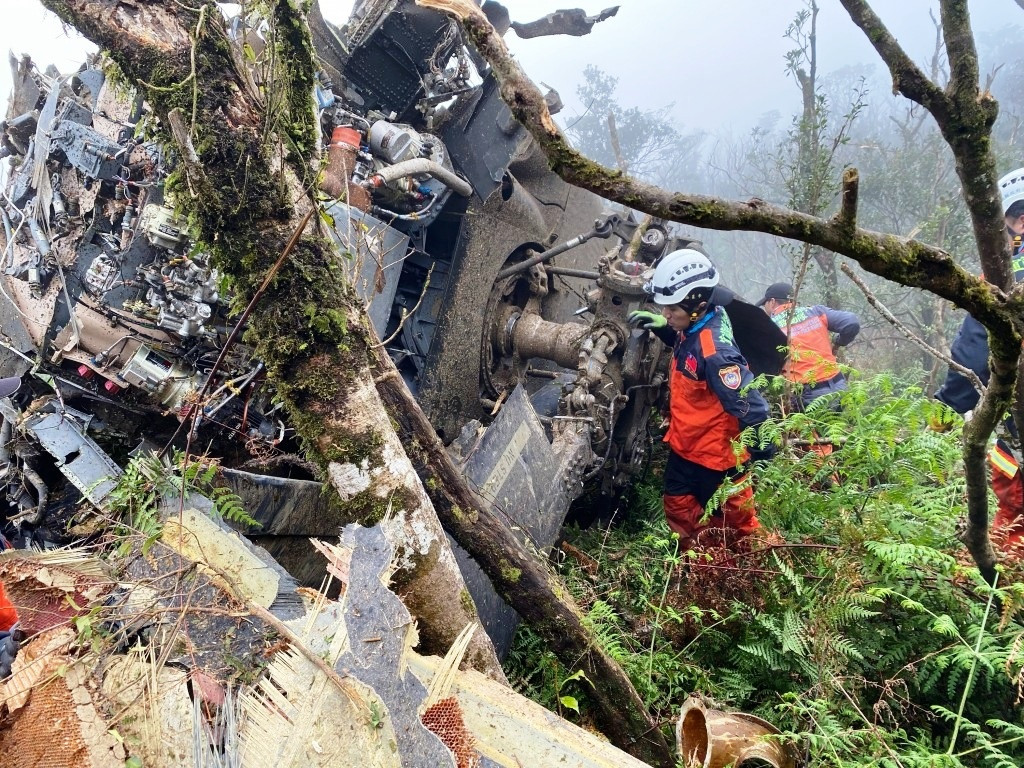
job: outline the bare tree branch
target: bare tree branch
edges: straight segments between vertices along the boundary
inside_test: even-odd
[[[856,221],[859,193],[859,174],[855,168],[847,168],[843,173],[840,208],[835,217],[835,221],[846,227],[852,232],[856,229]]]
[[[929,354],[945,363],[952,369],[969,379],[979,394],[984,395],[986,388],[976,373],[970,369],[956,362],[948,355],[942,353],[918,336],[899,320],[874,294],[864,281],[846,264],[842,264],[840,268],[847,276],[862,292],[869,303],[881,316],[898,330],[906,338]]]
[[[954,153],[958,175],[970,215],[986,280],[1007,291],[1012,282],[1008,246],[1002,224],[996,180],[995,160],[988,141],[980,141],[980,137],[989,135],[999,109],[991,95],[979,93],[977,58],[965,0],[942,0],[942,30],[951,67],[956,60],[960,72],[952,73],[948,89],[944,91],[926,77],[903,50],[865,0],[840,0],[854,22],[866,35],[890,70],[895,90],[928,109]]]
[[[941,0],[940,5],[940,15],[946,51],[950,67],[950,81],[947,87],[947,94],[955,100],[969,93],[977,91],[979,80],[979,72],[977,55],[970,23],[967,0]]]
[[[609,111],[607,118],[610,142],[620,171],[624,174],[628,173],[628,166],[625,159],[622,154],[615,117],[613,112]]]
[[[944,92],[931,81],[925,75],[905,52],[880,19],[865,0],[840,0],[854,22],[864,33],[892,74],[893,93],[901,93],[911,100],[922,105],[938,118],[938,113],[945,114],[949,109],[949,102]]]

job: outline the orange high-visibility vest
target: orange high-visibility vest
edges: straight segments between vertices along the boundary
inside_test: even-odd
[[[832,349],[832,343],[827,319],[823,313],[818,312],[812,307],[795,307],[791,303],[780,306],[771,318],[790,336],[789,354],[783,372],[784,377],[791,382],[802,384],[812,384],[827,381],[841,372]]]

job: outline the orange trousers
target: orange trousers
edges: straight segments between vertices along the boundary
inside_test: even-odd
[[[732,485],[731,493],[720,509],[714,512],[705,523],[701,521],[705,516],[705,508],[695,495],[664,495],[663,500],[667,523],[670,529],[679,534],[681,547],[689,547],[699,533],[710,528],[724,529],[734,532],[737,539],[746,536],[760,528],[753,497],[753,490],[745,475],[729,481]]]
[[[991,471],[991,484],[998,501],[998,507],[992,523],[992,530],[1005,535],[1007,544],[1015,545],[1024,540],[1024,481],[1019,467],[1012,477],[993,464]]]

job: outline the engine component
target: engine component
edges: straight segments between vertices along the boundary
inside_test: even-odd
[[[184,240],[183,228],[171,208],[154,204],[150,204],[145,207],[140,218],[140,226],[145,232],[150,242],[154,245],[171,250],[181,245]]]
[[[101,295],[113,288],[120,276],[120,264],[111,256],[105,253],[101,253],[91,263],[83,278],[87,286],[93,293]]]
[[[156,326],[186,339],[203,335],[205,325],[213,315],[213,306],[219,299],[216,271],[188,257],[175,257],[165,263],[158,262],[139,271],[150,286],[145,298],[150,306],[157,310]]]
[[[376,155],[393,164],[421,156],[422,141],[419,134],[409,126],[398,126],[383,120],[378,120],[371,125],[367,138],[372,151]]]
[[[64,120],[51,133],[52,146],[62,151],[68,163],[88,177],[95,179],[111,179],[117,175],[121,166],[121,146],[79,122]]]
[[[410,126],[391,123],[385,120],[378,120],[369,127],[367,140],[374,157],[385,165],[365,182],[370,187],[383,187],[406,198],[405,207],[398,208],[394,203],[382,203],[373,211],[379,215],[394,214],[391,220],[413,222],[417,228],[425,227],[434,221],[453,190],[465,198],[472,194],[472,187],[453,171],[445,146],[438,137],[416,131]]]
[[[64,200],[60,187],[60,174],[54,173],[51,179],[52,197],[51,203],[54,213],[54,223],[58,232],[63,233],[67,231],[69,224],[69,219]]]
[[[141,388],[152,395],[163,405],[172,410],[178,410],[189,392],[196,389],[198,377],[195,372],[179,361],[171,361],[145,345],[141,345],[134,355],[115,377],[115,384],[127,384]]]
[[[370,210],[371,201],[369,192],[358,183],[362,181],[361,174],[360,154],[361,136],[358,130],[349,126],[339,126],[334,128],[327,150],[327,159],[322,188],[328,195],[346,202],[351,206],[363,212]]]

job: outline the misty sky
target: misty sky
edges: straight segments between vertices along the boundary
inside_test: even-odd
[[[784,53],[793,46],[782,34],[802,4],[801,0],[620,0],[619,15],[596,26],[592,34],[583,38],[559,37],[519,40],[511,30],[506,39],[530,76],[559,90],[567,105],[566,121],[583,108],[574,99],[580,72],[591,62],[619,78],[618,99],[623,106],[658,107],[674,103],[673,114],[684,131],[699,129],[715,134],[746,133],[766,111],[776,110],[787,116],[797,108],[797,92],[784,73]],[[30,53],[40,66],[53,62],[62,72],[76,69],[89,45],[73,33],[67,35],[56,18],[32,0],[0,0],[4,6],[4,23],[0,27],[0,50]],[[819,0],[819,55],[822,74],[856,63],[872,63],[880,74],[883,70],[876,55],[836,0]],[[930,54],[934,32],[927,11],[938,4],[932,0],[873,0],[872,5],[915,60],[924,61]],[[1014,0],[974,0],[970,4],[975,30],[980,36],[1008,25],[1024,26],[1024,13]],[[506,0],[513,19],[527,21],[548,13],[553,7],[578,5],[593,13],[613,4],[615,0],[568,0],[561,4],[548,0]],[[321,0],[325,15],[338,22],[345,19],[352,0]],[[8,95],[11,81],[6,66],[0,66],[0,95]]]

